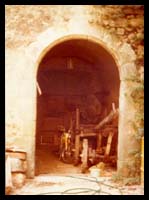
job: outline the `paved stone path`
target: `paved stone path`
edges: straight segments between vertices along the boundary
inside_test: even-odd
[[[38,176],[33,179],[28,179],[25,185],[20,189],[15,189],[11,195],[87,195],[139,195],[143,195],[144,193],[143,187],[141,186],[118,187],[118,185],[114,184],[110,181],[110,178],[105,177],[101,177],[97,179],[86,174],[86,175],[79,174],[70,176],[65,174],[66,175],[42,175]]]
[[[138,186],[120,187],[112,182],[110,178],[113,172],[113,169],[106,169],[106,177],[100,177],[97,179],[91,176],[89,172],[82,174],[81,171],[80,166],[74,166],[70,164],[66,164],[58,160],[58,158],[53,154],[47,151],[47,149],[43,149],[41,152],[41,149],[38,153],[37,159],[38,163],[36,171],[38,175],[33,179],[27,179],[25,184],[22,188],[18,189],[13,189],[12,195],[41,195],[39,194],[48,195],[87,195],[129,195],[144,195],[144,190],[142,186]]]

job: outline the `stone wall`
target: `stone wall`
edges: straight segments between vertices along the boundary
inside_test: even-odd
[[[94,26],[103,27],[111,34],[116,37],[119,38],[120,41],[124,43],[126,42],[131,45],[137,56],[136,63],[138,67],[144,66],[144,6],[140,5],[124,5],[119,5],[121,6],[113,5],[104,6],[98,5],[100,6],[93,6],[91,9],[90,14],[90,18],[89,23]]]

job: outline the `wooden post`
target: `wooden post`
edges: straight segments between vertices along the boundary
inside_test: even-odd
[[[79,130],[80,126],[80,113],[79,108],[76,108],[76,130]]]
[[[97,151],[100,151],[102,142],[102,134],[100,132],[97,136]]]
[[[83,139],[83,145],[82,156],[81,160],[82,162],[81,169],[82,173],[84,173],[88,166],[88,139]]]
[[[115,113],[116,112],[115,103],[112,103],[112,109]]]
[[[75,138],[75,160],[74,165],[77,165],[79,162],[80,146],[80,135],[76,135]]]
[[[105,156],[109,156],[110,153],[112,140],[113,136],[113,132],[110,132],[107,140],[107,144],[105,152]]]

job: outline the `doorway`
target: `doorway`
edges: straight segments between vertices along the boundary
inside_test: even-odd
[[[61,133],[60,129],[63,127],[67,132],[69,129],[71,120],[75,114],[77,107],[80,111],[80,123],[87,125],[95,125],[105,118],[111,110],[113,104],[117,109],[119,106],[119,92],[120,84],[118,68],[111,54],[100,45],[92,41],[84,39],[71,39],[59,43],[54,46],[46,54],[41,61],[38,68],[37,77],[38,88],[37,93],[37,110],[36,133],[36,161],[35,165],[36,167],[35,171],[37,175],[45,173],[58,173],[62,174],[66,172],[68,173],[79,172],[79,168],[71,165],[63,165],[61,161],[59,161],[59,155],[58,155],[60,143]]]

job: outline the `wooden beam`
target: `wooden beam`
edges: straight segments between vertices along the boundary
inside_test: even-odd
[[[80,134],[80,137],[84,137],[95,136],[98,134],[94,133],[84,133],[84,132]]]
[[[110,132],[107,140],[107,144],[105,152],[105,156],[109,156],[111,148],[112,139],[114,134],[113,132]]]
[[[95,126],[95,129],[101,129],[99,128],[104,127],[102,126],[109,122],[113,120],[111,119],[113,119],[118,116],[118,109],[117,109],[114,111],[112,110],[100,123]]]

